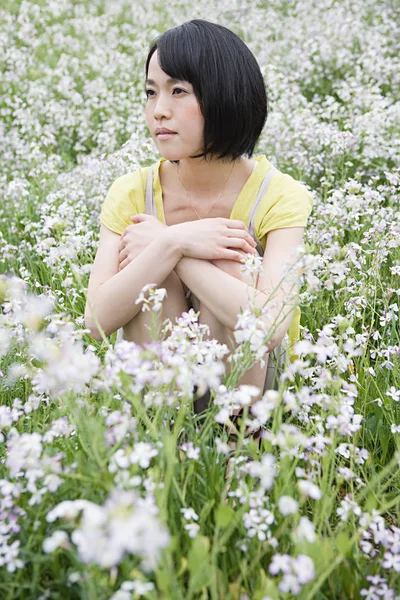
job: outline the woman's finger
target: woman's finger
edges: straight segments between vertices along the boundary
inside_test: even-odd
[[[221,250],[221,256],[218,258],[224,259],[237,261],[236,262],[244,263],[244,258],[242,254],[241,253],[234,250],[224,249],[226,250]]]
[[[120,261],[119,267],[119,271],[120,271],[124,268],[131,262],[129,258],[130,257],[126,257],[121,263]]]
[[[141,221],[150,218],[154,218],[150,215],[145,214],[141,213],[137,213],[139,214],[130,217],[131,220],[134,221]]]
[[[227,234],[226,234],[228,238],[234,237],[238,238],[242,238],[244,239],[250,244],[255,247],[256,243],[252,236],[246,231],[248,230],[236,230],[228,229]]]
[[[226,219],[225,219],[227,227],[232,228],[243,230],[246,230],[247,232],[247,228],[243,221],[238,220]]]
[[[238,248],[242,249],[244,252],[253,254],[254,255],[258,254],[257,250],[244,239],[240,238],[229,238],[229,247]]]
[[[119,262],[121,263],[127,256],[127,252],[125,248],[123,248],[119,253]]]

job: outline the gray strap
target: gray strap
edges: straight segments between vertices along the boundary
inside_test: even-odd
[[[249,223],[248,230],[250,234],[256,242],[257,246],[256,248],[259,254],[259,255],[263,256],[264,252],[260,242],[257,237],[255,231],[255,217],[260,204],[268,189],[270,183],[274,175],[278,172],[276,168],[272,166],[267,173],[263,180],[261,184],[249,218]]]
[[[153,188],[153,167],[150,165],[149,169],[146,187],[145,204],[145,213],[153,216],[157,216],[154,197]]]

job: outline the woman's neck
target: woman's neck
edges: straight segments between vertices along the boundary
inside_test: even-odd
[[[240,157],[233,162],[211,161],[206,161],[203,159],[191,159],[189,158],[180,160],[179,163],[171,163],[171,171],[174,170],[188,192],[197,195],[212,193],[219,190],[225,181],[227,181],[227,185],[235,179],[239,179],[248,178],[251,174],[255,161]]]

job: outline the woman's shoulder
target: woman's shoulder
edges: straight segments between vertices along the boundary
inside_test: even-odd
[[[270,230],[291,227],[305,227],[313,206],[314,200],[311,192],[304,183],[296,179],[291,175],[275,168],[273,175],[267,190],[260,203],[256,218],[256,228],[261,236],[265,236]]]
[[[273,165],[264,154],[255,157],[259,164],[256,170],[259,174],[257,180],[257,185],[261,184],[261,188],[264,180],[264,192],[261,199],[261,203],[265,206],[270,204],[274,204],[279,200],[294,198],[306,198],[308,203],[313,201],[311,193],[303,182],[296,179],[291,175],[281,170]],[[265,180],[267,180],[268,184],[265,188]]]
[[[145,202],[145,189],[148,167],[142,167],[132,171],[128,172],[116,178],[111,185],[106,195],[102,208],[99,221],[112,231],[116,233],[122,234],[126,227],[131,224],[130,217],[139,213],[144,212]]]
[[[141,167],[133,171],[128,172],[116,178],[112,183],[107,193],[107,197],[112,197],[115,199],[122,197],[128,197],[134,195],[136,196],[139,192],[144,192],[145,172],[147,171],[147,167]]]
[[[262,208],[261,212],[265,214],[274,207],[278,210],[294,212],[309,213],[313,207],[314,201],[312,193],[305,184],[289,174],[274,167],[274,173],[266,193],[261,202]]]
[[[289,196],[307,197],[307,199],[313,202],[313,198],[311,192],[303,182],[295,178],[291,175],[285,172],[280,170],[275,167],[275,171],[274,176],[271,181],[271,192],[274,197]]]

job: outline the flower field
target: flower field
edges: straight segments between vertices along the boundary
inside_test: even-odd
[[[391,0],[239,0],[187,3],[170,0],[3,0],[0,7],[0,420],[0,600],[158,600],[312,600],[400,600],[400,165],[400,10]],[[247,43],[259,62],[269,92],[270,114],[255,152],[308,186],[315,198],[301,260],[301,339],[295,346],[297,358],[284,366],[277,391],[271,389],[250,407],[255,386],[236,386],[242,372],[257,361],[268,337],[260,337],[256,311],[250,302],[244,309],[235,332],[243,344],[231,355],[232,373],[228,378],[223,361],[229,348],[207,339],[193,309],[172,324],[157,322],[163,292],[150,290],[142,305],[154,310],[154,342],[145,348],[112,336],[99,343],[90,337],[83,318],[88,280],[98,243],[101,205],[115,178],[159,159],[144,120],[144,62],[151,42],[166,29],[199,17],[229,27]],[[212,389],[213,405],[204,417],[193,413],[193,387]],[[236,449],[230,447],[225,425],[238,408],[243,408]],[[260,449],[244,430],[264,429]],[[245,267],[250,272],[258,266],[248,258]]]

